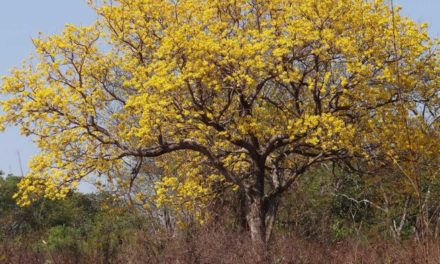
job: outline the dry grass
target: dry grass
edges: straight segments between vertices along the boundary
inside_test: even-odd
[[[256,258],[253,252],[249,239],[239,233],[229,232],[219,228],[203,228],[172,235],[150,236],[140,233],[123,241],[118,249],[110,254],[91,248],[77,256],[67,252],[54,252],[40,251],[30,248],[14,246],[3,243],[0,247],[0,263],[97,263],[177,263],[181,264],[186,263],[190,264],[197,263],[228,263],[239,264],[256,263]],[[292,235],[277,234],[267,252],[267,263],[317,264],[322,263],[336,264],[353,263],[421,263],[425,264],[432,263],[440,263],[440,242],[434,241],[423,243],[408,241],[401,243],[384,242],[378,243],[363,243],[355,240],[336,243],[328,243],[316,241],[307,241],[299,239]]]

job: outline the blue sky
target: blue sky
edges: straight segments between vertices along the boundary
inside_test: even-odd
[[[33,50],[31,38],[36,37],[38,33],[49,34],[60,32],[66,23],[81,25],[86,25],[91,23],[97,17],[88,7],[85,0],[17,0],[9,1],[3,0],[2,7],[0,10],[0,75],[6,74],[11,67],[20,65],[22,60],[26,58]],[[7,173],[12,173],[16,175],[21,175],[18,157],[18,151],[20,154],[24,171],[26,174],[28,161],[32,154],[38,153],[38,149],[34,145],[31,140],[20,135],[17,129],[13,128],[9,128],[5,133],[0,134],[0,169]],[[395,3],[403,7],[403,13],[418,22],[428,22],[430,25],[430,33],[432,37],[440,37],[440,0],[395,0]]]

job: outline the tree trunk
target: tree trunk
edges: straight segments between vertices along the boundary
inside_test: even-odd
[[[248,224],[252,242],[255,245],[261,246],[265,245],[266,240],[265,239],[265,234],[266,230],[265,223],[265,216],[263,208],[263,204],[262,197],[258,197],[257,195],[251,195],[247,194],[247,210],[246,219]]]
[[[241,232],[247,232],[249,229],[247,218],[247,200],[245,191],[243,189],[239,189],[238,192],[237,196],[235,212],[236,224]]]
[[[254,181],[250,186],[244,187],[246,212],[246,221],[249,228],[252,244],[256,257],[256,263],[260,263],[267,262],[267,244],[271,236],[276,214],[278,202],[278,198],[265,199],[265,173],[264,160],[255,160],[253,171]]]
[[[265,263],[269,261],[267,258],[267,245],[271,237],[272,231],[274,225],[278,204],[278,199],[264,201],[260,195],[256,194],[250,195],[249,192],[246,196],[246,208],[247,210],[246,219],[250,234],[252,245],[256,256],[255,263]]]
[[[276,196],[276,198],[266,201],[265,202],[264,206],[265,222],[265,242],[269,244],[270,238],[271,240],[272,233],[276,218],[277,211],[278,209],[279,200]]]

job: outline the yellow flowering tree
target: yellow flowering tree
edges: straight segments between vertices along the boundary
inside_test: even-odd
[[[264,242],[269,239],[277,209],[279,198],[302,175],[312,167],[323,163],[340,162],[352,166],[354,160],[377,161],[388,164],[406,153],[404,128],[417,132],[416,140],[423,140],[430,134],[415,131],[421,122],[431,131],[435,126],[439,103],[439,65],[435,43],[428,38],[425,25],[419,25],[391,10],[384,1],[346,0],[105,0],[92,4],[99,17],[94,25],[87,27],[66,26],[62,34],[34,39],[37,53],[30,61],[4,78],[0,91],[8,96],[2,101],[3,113],[0,121],[4,125],[18,125],[24,135],[32,135],[42,152],[30,162],[30,173],[21,181],[17,199],[22,206],[39,197],[61,198],[89,174],[95,176],[105,185],[132,191],[133,186],[137,186],[135,201],[148,204],[153,198],[158,205],[180,203],[182,210],[195,210],[197,216],[203,218],[203,209],[209,198],[227,188],[233,188],[245,194],[247,221],[253,242]]]

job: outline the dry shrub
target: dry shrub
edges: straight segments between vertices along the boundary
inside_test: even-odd
[[[47,252],[35,251],[30,248],[9,246],[4,244],[0,246],[0,263],[122,263],[126,264],[163,263],[195,264],[200,263],[248,264],[256,263],[256,257],[252,249],[250,241],[244,233],[227,231],[223,227],[210,227],[193,228],[172,234],[153,234],[138,233],[133,237],[124,239],[115,255],[105,259],[102,252],[92,249],[78,257],[73,257],[57,252],[51,254]],[[332,243],[325,241],[319,241],[303,240],[292,234],[276,234],[267,250],[266,263],[304,264],[335,263],[339,264],[360,263],[370,264],[381,263],[439,263],[440,257],[440,241],[428,241],[423,243],[412,241],[406,241],[401,243],[387,242],[368,243],[355,240]]]

